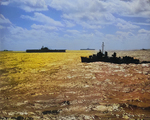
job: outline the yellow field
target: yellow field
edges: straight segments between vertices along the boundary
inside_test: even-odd
[[[0,77],[2,81],[1,85],[11,85],[12,87],[17,85],[20,83],[24,83],[28,81],[33,80],[35,76],[46,73],[47,72],[48,74],[52,74],[58,71],[61,67],[63,65],[75,64],[81,62],[80,56],[87,56],[93,53],[95,51],[67,51],[64,53],[34,53],[16,52],[0,52]]]

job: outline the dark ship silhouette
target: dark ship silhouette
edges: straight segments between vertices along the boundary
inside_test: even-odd
[[[107,54],[107,52],[106,50],[104,55],[103,53],[104,49],[104,42],[102,45],[102,53],[101,50],[96,54],[91,55],[88,57],[81,57],[81,61],[83,62],[87,62],[87,63],[91,62],[95,62],[99,61],[112,63],[119,64],[127,64],[132,63],[137,64],[146,63],[150,63],[150,61],[142,61],[141,63],[139,59],[134,59],[134,58],[129,56],[125,56],[121,58],[122,57],[116,57],[116,53],[114,52],[112,56],[113,57],[109,57]]]
[[[66,52],[66,50],[64,49],[49,49],[46,47],[42,46],[42,48],[40,49],[28,49],[25,51],[29,53],[40,52]]]
[[[122,57],[124,58],[118,57],[116,57],[116,53],[114,51],[114,55],[113,53],[112,57],[108,57],[107,54],[107,53],[106,51],[104,55],[100,50],[97,54],[92,54],[94,55],[89,56],[89,58],[85,57],[81,57],[82,62],[93,62],[100,61],[114,63],[118,64],[127,63],[125,64],[133,63],[138,64],[141,62],[137,59],[133,59],[135,58],[128,56]]]
[[[94,49],[88,48],[86,49],[79,49],[82,50],[96,50]]]

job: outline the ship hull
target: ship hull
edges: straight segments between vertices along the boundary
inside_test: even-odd
[[[66,52],[66,50],[37,50],[39,49],[35,50],[37,49],[33,49],[31,50],[26,50],[27,53],[35,53],[48,52]]]

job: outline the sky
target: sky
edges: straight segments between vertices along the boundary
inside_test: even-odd
[[[50,49],[61,49],[76,50],[88,48],[95,49],[101,49],[102,43],[103,41],[105,45],[105,50],[123,50],[146,49],[150,49],[150,0],[0,0],[0,50],[4,50],[4,49],[16,51],[24,51],[27,49],[39,49],[43,46],[47,47]]]

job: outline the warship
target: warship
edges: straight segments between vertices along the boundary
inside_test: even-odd
[[[132,63],[137,64],[146,63],[150,63],[150,61],[142,61],[141,63],[139,59],[132,58],[134,57],[126,56],[120,57],[116,57],[117,54],[114,52],[112,55],[112,57],[109,57],[107,52],[106,50],[104,55],[104,43],[103,41],[102,48],[102,52],[100,49],[99,52],[96,54],[91,55],[88,57],[81,57],[81,61],[84,62],[88,62],[86,63],[93,62],[97,62],[99,61],[112,63],[119,64],[128,64]]]
[[[88,57],[90,58],[86,57],[81,57],[81,61],[84,62],[98,62],[96,61],[108,62],[113,63],[120,64],[127,63],[125,64],[133,63],[138,64],[141,62],[137,59],[133,59],[135,58],[129,56],[125,56],[122,58],[120,57],[116,57],[116,53],[114,51],[114,55],[113,53],[112,57],[107,56],[107,50],[104,55],[101,51],[101,50],[96,54],[94,54],[92,55]]]
[[[26,52],[29,53],[42,52],[66,52],[66,49],[48,49],[46,46],[45,48],[43,45],[41,49],[27,49]]]
[[[86,49],[79,49],[82,50],[96,50],[94,49],[88,48]]]

